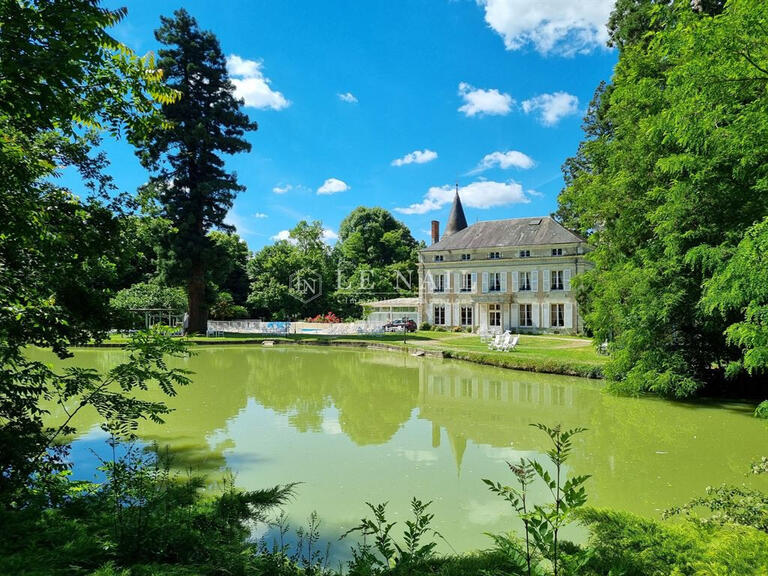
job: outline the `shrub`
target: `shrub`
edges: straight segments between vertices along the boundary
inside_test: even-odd
[[[430,323],[426,322],[422,322],[420,326],[419,325],[419,330],[424,331],[428,331],[432,329],[432,325]]]
[[[223,292],[218,295],[216,303],[210,308],[210,319],[220,320],[241,319],[246,318],[250,315],[245,307],[235,304],[232,296],[228,292]]]

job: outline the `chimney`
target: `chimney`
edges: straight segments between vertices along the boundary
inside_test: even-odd
[[[435,220],[431,220],[431,234],[432,244],[438,243],[439,239],[439,221]]]

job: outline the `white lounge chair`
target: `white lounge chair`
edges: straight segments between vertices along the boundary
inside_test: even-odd
[[[505,352],[512,350],[516,347],[519,341],[519,335],[515,335],[515,336],[507,340],[506,344],[501,346],[500,351]]]
[[[502,335],[500,334],[495,335],[493,338],[488,344],[488,348],[489,350],[493,350],[497,349],[499,345],[500,345],[502,340]]]
[[[491,349],[498,350],[502,350],[506,347],[508,347],[511,338],[511,334],[509,331],[505,331],[499,338],[499,340],[494,342]]]

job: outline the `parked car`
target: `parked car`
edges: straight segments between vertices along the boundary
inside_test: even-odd
[[[396,319],[384,325],[383,330],[386,332],[395,332],[400,331],[415,332],[417,328],[416,321],[409,319]]]

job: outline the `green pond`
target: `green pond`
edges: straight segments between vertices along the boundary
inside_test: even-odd
[[[768,452],[768,427],[750,415],[753,407],[747,404],[673,403],[657,399],[618,398],[602,391],[599,383],[582,379],[517,372],[453,361],[412,357],[404,353],[301,346],[267,348],[234,346],[196,348],[197,355],[180,362],[194,372],[194,383],[168,402],[175,410],[165,425],[145,424],[139,429],[142,440],[169,446],[180,469],[190,466],[208,472],[231,468],[240,487],[251,489],[295,481],[301,482],[296,498],[285,509],[293,525],[302,524],[313,510],[321,517],[323,534],[340,557],[349,544],[335,542],[338,535],[353,526],[366,511],[364,502],[388,502],[393,520],[405,520],[411,497],[434,501],[435,527],[458,552],[490,545],[486,533],[521,528],[504,503],[486,490],[482,478],[511,480],[506,462],[524,457],[542,459],[549,439],[529,424],[539,422],[589,428],[577,438],[568,473],[592,474],[587,486],[591,505],[621,509],[657,518],[665,508],[685,502],[711,485],[763,481],[745,476],[751,462]],[[83,414],[73,452],[76,474],[87,477],[96,473],[95,456],[105,445],[94,414]],[[65,363],[104,370],[124,358],[120,350],[83,349]],[[578,540],[581,536],[576,528],[570,535]]]

